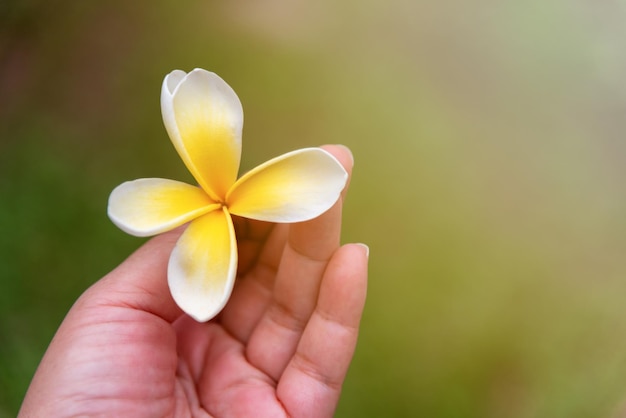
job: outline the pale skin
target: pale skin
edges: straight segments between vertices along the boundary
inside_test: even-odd
[[[290,225],[279,225],[235,219],[239,246],[239,273],[232,297],[219,316],[206,323],[199,323],[182,313],[170,296],[166,276],[168,257],[183,228],[152,238],[117,268],[86,291],[75,303],[58,330],[40,364],[23,402],[19,417],[216,417],[331,417],[335,411],[345,377],[354,352],[367,289],[367,247],[359,244],[340,245],[342,197],[333,208],[314,220]],[[351,173],[353,161],[350,152],[342,146],[325,146]]]

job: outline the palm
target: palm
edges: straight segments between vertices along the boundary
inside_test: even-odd
[[[99,367],[83,369],[78,377],[76,369],[71,370],[64,398],[73,400],[80,396],[89,399],[88,415],[148,417],[157,416],[255,416],[262,410],[262,416],[281,416],[286,415],[276,393],[277,382],[247,360],[245,345],[230,334],[218,321],[198,323],[186,316],[177,319],[173,325],[153,315],[130,309],[126,312],[104,308],[102,312],[102,322],[93,322],[76,336],[79,340],[82,335],[92,343],[83,349],[85,354],[73,362],[95,364]],[[83,382],[79,386],[68,384],[70,380]],[[146,405],[148,395],[153,401]],[[99,336],[94,340],[94,330]],[[94,382],[87,387],[84,382]],[[107,382],[116,382],[112,386]]]

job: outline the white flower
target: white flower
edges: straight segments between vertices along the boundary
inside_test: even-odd
[[[173,298],[184,311],[198,321],[207,321],[219,313],[228,300],[235,281],[237,266],[237,245],[231,214],[257,220],[285,223],[305,221],[319,216],[336,202],[347,181],[347,172],[331,154],[319,148],[306,148],[282,155],[259,166],[237,179],[240,161],[243,120],[242,106],[235,92],[216,74],[200,69],[187,73],[177,70],[166,76],[162,85],[161,104],[164,122],[170,138],[183,161],[200,187],[172,180],[156,178],[140,179],[124,183],[115,188],[109,197],[108,216],[119,228],[134,236],[148,236],[162,233],[189,222],[171,254],[168,267],[168,281]]]

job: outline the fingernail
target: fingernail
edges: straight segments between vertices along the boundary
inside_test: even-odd
[[[369,252],[370,252],[369,248],[366,244],[362,243],[358,243],[355,245],[361,246],[365,251],[366,256],[369,260]]]

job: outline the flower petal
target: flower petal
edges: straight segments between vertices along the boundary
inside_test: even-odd
[[[113,190],[109,198],[108,207],[108,214],[113,223],[127,233],[137,236],[150,236],[170,230],[191,220],[209,211],[217,209],[221,206],[216,203],[200,188],[176,181],[156,178],[147,178],[122,183]]]
[[[179,70],[173,71],[164,79],[161,97],[163,119],[170,138],[187,167],[198,182],[213,199],[222,200],[236,179],[240,163],[241,139],[243,124],[243,110],[238,97],[231,87],[216,74],[200,69],[196,69],[187,74]]]
[[[198,321],[207,321],[219,313],[229,299],[235,281],[237,265],[237,249],[234,229],[231,217],[225,209],[211,212],[191,222],[177,243],[170,257],[168,269],[168,280],[172,296],[181,309]]]
[[[173,108],[173,94],[176,88],[186,76],[186,72],[179,70],[174,70],[164,78],[161,91],[161,108],[164,124],[170,138],[174,146],[187,168],[192,172],[192,165],[177,128]]]
[[[315,218],[330,208],[337,200],[346,183],[348,176],[347,172],[335,157],[321,148],[309,148],[291,152],[270,160],[247,173],[237,181],[227,196],[229,211],[233,214],[254,219],[273,222],[298,222]]]

